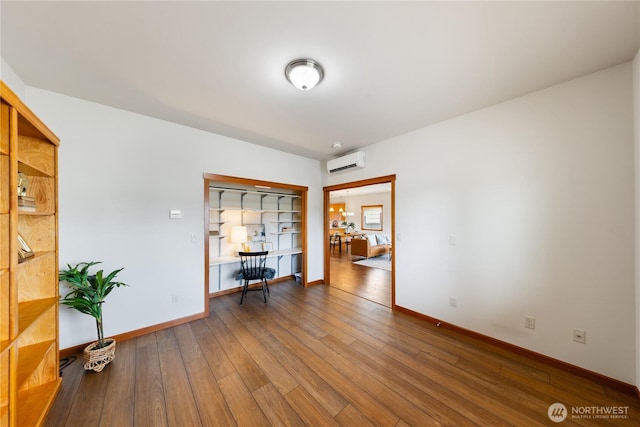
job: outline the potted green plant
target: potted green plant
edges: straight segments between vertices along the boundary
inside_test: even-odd
[[[353,222],[348,222],[345,220],[344,220],[341,225],[345,227],[347,227],[346,228],[345,232],[348,233],[355,231],[355,223]]]
[[[84,369],[99,372],[115,358],[115,339],[104,339],[103,318],[102,306],[107,296],[116,287],[128,285],[114,280],[116,276],[123,268],[115,270],[105,275],[102,269],[93,274],[89,274],[89,268],[101,262],[83,262],[73,266],[67,263],[67,269],[59,271],[59,280],[68,284],[69,292],[61,299],[61,303],[80,312],[91,316],[95,319],[98,339],[84,349]]]

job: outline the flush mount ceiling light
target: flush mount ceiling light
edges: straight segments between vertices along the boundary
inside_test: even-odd
[[[316,61],[309,59],[298,59],[289,63],[285,69],[285,75],[288,81],[297,88],[304,91],[311,89],[321,82],[324,75],[323,68]]]

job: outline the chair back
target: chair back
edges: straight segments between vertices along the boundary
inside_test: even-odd
[[[263,279],[264,277],[266,265],[266,257],[269,251],[263,251],[259,252],[239,252],[239,256],[240,256],[243,279],[248,280],[254,280]]]

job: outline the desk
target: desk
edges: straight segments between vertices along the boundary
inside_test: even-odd
[[[227,264],[240,263],[240,256],[225,256],[223,257],[211,257],[209,266],[215,266]],[[270,251],[267,256],[267,258],[280,257],[287,255],[298,254],[302,254],[302,248],[291,248],[277,251]]]

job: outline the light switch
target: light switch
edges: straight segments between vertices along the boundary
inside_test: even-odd
[[[182,217],[182,215],[181,210],[172,210],[174,209],[170,210],[170,219],[181,219]]]

